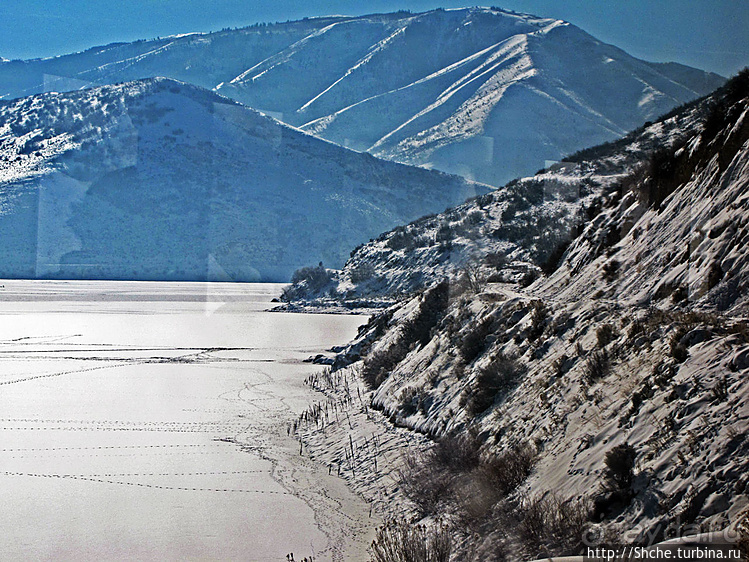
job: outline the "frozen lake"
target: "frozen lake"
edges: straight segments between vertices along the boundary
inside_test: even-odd
[[[265,313],[282,286],[270,284],[0,281],[0,546],[0,560],[284,560],[291,551],[297,560],[314,554],[318,560],[362,560],[375,523],[368,515],[368,506],[325,469],[299,456],[298,444],[286,435],[287,424],[315,398],[302,380],[321,368],[301,360],[352,338],[365,316]]]

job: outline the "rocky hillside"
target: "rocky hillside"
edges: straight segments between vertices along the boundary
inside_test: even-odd
[[[708,93],[724,82],[721,77],[677,64],[655,64],[637,59],[615,47],[601,42],[568,22],[491,8],[470,8],[416,13],[402,12],[355,17],[327,17],[204,34],[194,34],[123,44],[114,44],[52,59],[0,63],[0,97],[7,98],[164,75],[211,89],[326,139],[373,155],[451,172],[492,185],[500,185],[514,177],[526,175],[576,150],[618,137],[682,103]]]
[[[369,403],[393,422],[430,436],[437,442],[430,451],[405,456],[394,493],[409,499],[418,518],[440,516],[451,525],[455,559],[531,559],[542,556],[580,553],[585,544],[608,541],[649,544],[672,537],[720,531],[733,540],[749,515],[749,350],[747,242],[749,235],[749,72],[745,71],[708,99],[643,130],[643,136],[670,128],[669,139],[628,172],[603,183],[595,204],[588,205],[565,249],[539,278],[527,284],[490,283],[477,272],[472,282],[443,281],[374,317],[337,360],[367,385]],[[618,145],[622,150],[618,159],[607,147],[605,160],[612,165],[630,160],[637,142],[632,137]],[[364,466],[352,484],[371,494]],[[478,201],[451,213],[477,212]]]
[[[487,191],[486,187],[453,176],[379,160],[367,154],[356,153],[300,132],[208,90],[166,79],[152,79],[64,94],[41,94],[0,104],[0,277],[121,279],[287,281],[293,271],[311,259],[340,268],[352,247],[388,228]]]

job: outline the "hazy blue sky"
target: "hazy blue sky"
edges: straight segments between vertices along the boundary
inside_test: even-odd
[[[348,0],[4,0],[0,0],[0,56],[7,58],[27,58],[53,56],[115,41],[126,41],[193,31],[207,31],[250,24],[260,21],[282,21],[316,15],[339,14],[353,15],[402,9],[422,11],[439,7],[463,7],[472,3],[450,0]],[[749,0],[491,0],[498,7],[568,20],[602,40],[617,45],[635,56],[653,61],[675,61],[726,75],[732,74],[749,63]]]

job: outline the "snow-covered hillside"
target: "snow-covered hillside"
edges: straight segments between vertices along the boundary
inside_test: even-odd
[[[610,174],[600,182],[565,247],[541,277],[523,284],[488,283],[482,268],[467,272],[467,279],[441,282],[373,318],[337,360],[371,388],[365,399],[394,423],[431,435],[438,443],[431,453],[415,453],[401,461],[399,480],[386,493],[408,497],[419,516],[440,516],[450,522],[458,559],[522,560],[557,554],[577,554],[592,541],[644,544],[700,532],[720,532],[718,539],[736,540],[739,527],[749,538],[749,299],[749,71],[745,71],[713,95],[613,146],[585,152],[570,172],[575,182],[586,169]],[[362,463],[347,478],[365,494],[384,494],[371,485],[378,475]],[[496,260],[494,246],[478,242],[489,233],[476,230],[475,248],[479,261]],[[434,218],[437,222],[470,217],[481,207],[475,202]],[[646,137],[660,138],[654,146],[645,147]],[[481,214],[467,224],[493,220]],[[325,427],[313,438],[324,443]],[[496,210],[491,199],[482,209]],[[524,248],[531,262],[533,245]]]
[[[334,276],[331,284],[313,291],[301,283],[287,294],[294,299],[311,299],[329,293],[332,284],[340,297],[352,299],[395,296],[412,292],[447,277],[458,278],[477,277],[496,282],[530,283],[546,269],[555,267],[562,252],[590,218],[620,193],[622,180],[647,162],[654,151],[683,143],[701,127],[713,104],[711,97],[696,101],[655,121],[614,142],[587,149],[533,176],[513,180],[503,187],[439,214],[425,217],[382,234],[374,240],[355,249],[343,269]]]
[[[723,82],[721,77],[677,64],[655,64],[635,59],[614,46],[606,45],[568,22],[486,7],[412,13],[404,12],[356,17],[313,18],[295,22],[105,46],[53,59],[14,62],[0,66],[0,99],[162,75],[207,87],[336,143],[397,161],[440,169],[493,185],[530,173],[576,150],[618,137],[677,105],[708,93]]]
[[[380,160],[368,154],[357,153],[302,133],[208,90],[167,79],[152,79],[65,94],[36,95],[0,104],[0,276],[131,279],[287,280],[293,271],[310,260],[340,267],[354,246],[395,225],[466,199],[487,188],[456,177]]]

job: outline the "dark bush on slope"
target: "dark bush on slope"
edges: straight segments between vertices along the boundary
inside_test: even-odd
[[[735,122],[739,116],[737,104],[744,98],[749,95],[749,67],[742,70],[722,87],[718,90],[721,94],[716,102],[712,106],[704,125],[703,136],[709,143],[722,131],[726,129],[728,125]]]
[[[424,346],[430,341],[432,330],[443,317],[447,309],[449,294],[449,285],[447,281],[443,281],[422,294],[421,301],[417,312],[412,319],[405,323],[395,341],[386,348],[378,349],[365,359],[362,371],[362,377],[365,383],[372,389],[378,388],[398,363],[402,361],[413,347],[417,345]]]
[[[486,348],[486,338],[492,332],[493,318],[486,318],[477,324],[469,328],[459,343],[459,352],[464,362],[468,364],[474,361]]]
[[[488,456],[481,454],[481,441],[476,433],[470,430],[462,434],[444,436],[426,453],[407,457],[405,468],[400,475],[400,485],[409,499],[415,503],[423,516],[453,511],[472,521],[491,516],[492,508],[515,490],[528,478],[537,460],[536,450],[530,444],[520,444],[496,454]]]
[[[643,195],[646,202],[649,206],[659,208],[663,202],[688,175],[684,160],[676,157],[676,151],[672,149],[661,149],[652,154],[646,167],[648,171],[648,177],[643,185]]]
[[[591,353],[585,364],[584,371],[586,378],[589,383],[593,383],[603,378],[609,373],[610,365],[610,358],[605,348]]]
[[[431,338],[431,331],[445,315],[448,306],[450,287],[448,281],[442,281],[424,293],[423,295],[418,314],[406,325],[405,336],[408,342],[417,342],[423,346],[427,344]]]
[[[616,446],[605,454],[605,459],[606,469],[605,480],[607,487],[612,491],[627,495],[631,494],[631,489],[634,478],[634,465],[637,453],[634,447],[628,443]]]
[[[469,394],[465,395],[465,406],[469,414],[473,417],[481,414],[494,404],[499,394],[505,394],[516,385],[523,373],[523,369],[518,361],[501,353],[492,358],[489,364],[480,370],[474,385],[469,390]]]

